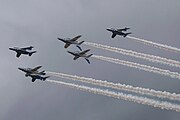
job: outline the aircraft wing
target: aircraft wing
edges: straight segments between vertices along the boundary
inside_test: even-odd
[[[75,41],[81,37],[83,35],[79,35],[75,37],[70,40],[71,41]]]
[[[34,78],[32,78],[32,82],[33,82],[37,79]]]
[[[43,66],[38,66],[34,68],[30,71],[36,71],[42,67]]]
[[[67,51],[69,53],[75,56],[76,56],[78,55],[73,52]]]
[[[82,55],[88,52],[89,50],[90,52],[90,49],[86,49],[88,50],[85,50],[79,53]]]
[[[116,35],[114,32],[112,35],[112,37],[113,39]]]
[[[67,48],[71,45],[67,43],[66,43],[64,47],[65,48]]]
[[[79,58],[79,56],[76,56],[72,59],[75,60]]]
[[[33,46],[31,46],[22,48],[20,49],[27,50],[32,50]]]
[[[18,57],[19,58],[21,54],[21,53],[18,52],[16,55],[16,57]]]

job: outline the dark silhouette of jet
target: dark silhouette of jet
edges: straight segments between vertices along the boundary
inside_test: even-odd
[[[75,46],[80,49],[82,51],[81,47],[79,46],[85,41],[78,42],[77,39],[78,39],[82,36],[80,35],[77,36],[73,38],[62,38],[64,39],[60,38],[56,38],[59,40],[65,43],[65,44],[64,48],[68,48],[71,44],[77,45]]]
[[[45,75],[46,75],[45,71],[43,71],[39,72],[38,69],[39,69],[43,66],[38,66],[34,68],[17,68],[20,70],[26,73],[25,76],[27,77],[31,74]]]
[[[17,53],[16,56],[17,57],[19,58],[21,54],[23,54],[31,56],[32,54],[38,52],[36,51],[29,51],[27,50],[32,50],[33,48],[33,46],[28,46],[30,47],[21,48],[17,47],[9,48],[9,50],[15,51]]]
[[[73,61],[74,60],[75,60],[79,58],[80,57],[86,58],[85,59],[90,65],[90,62],[88,58],[92,56],[93,54],[88,55],[86,54],[89,50],[90,52],[90,49],[86,49],[88,50],[85,50],[81,52],[80,51],[74,52],[66,51],[69,53],[73,55],[74,55]]]
[[[37,74],[31,74],[29,75],[32,79],[32,83],[33,82],[37,79],[44,81],[51,76],[47,76],[43,77],[41,75]]]
[[[125,31],[126,31],[131,28],[125,28],[127,27],[120,29],[111,28],[107,28],[106,30],[112,32],[112,38],[113,38],[117,35],[119,35],[125,37],[129,34],[131,34],[131,32],[127,33],[122,32]]]

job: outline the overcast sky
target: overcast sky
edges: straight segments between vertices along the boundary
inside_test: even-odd
[[[32,83],[30,78],[26,78],[22,72],[17,69],[19,67],[34,67],[42,64],[44,70],[65,73],[109,81],[117,83],[129,84],[135,86],[150,88],[158,90],[180,93],[180,84],[179,80],[168,77],[131,68],[90,58],[91,63],[90,65],[83,59],[79,59],[73,62],[73,56],[67,53],[63,43],[57,40],[57,37],[65,38],[66,37],[72,37],[81,34],[82,36],[81,40],[105,44],[122,48],[173,59],[180,62],[180,55],[172,52],[165,51],[138,43],[134,40],[117,36],[111,40],[111,33],[105,30],[106,28],[113,27],[117,28],[126,27],[130,27],[133,36],[145,39],[159,43],[162,43],[180,48],[180,42],[179,38],[180,30],[180,1],[178,0],[120,0],[0,0],[0,34],[1,38],[0,51],[1,58],[0,63],[1,68],[0,71],[0,119],[3,120],[68,120],[154,120],[179,120],[180,114],[173,111],[163,110],[156,108],[131,102],[107,97],[84,92],[63,86],[40,81]],[[180,72],[180,69],[173,67],[151,63],[147,61],[86,46],[82,45],[83,49],[91,48],[91,53],[131,61],[171,70],[172,71]],[[7,48],[16,46],[21,47],[30,46],[34,46],[34,50],[39,51],[30,57],[22,55],[19,59],[15,57],[15,53]],[[77,47],[71,46],[67,50],[76,51]],[[55,78],[52,79],[67,81],[65,79]]]

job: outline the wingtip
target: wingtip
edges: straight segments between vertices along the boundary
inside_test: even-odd
[[[70,53],[72,52],[68,51],[66,52]]]
[[[57,38],[59,40],[63,40],[61,38]]]
[[[9,50],[13,50],[13,48],[9,47]]]

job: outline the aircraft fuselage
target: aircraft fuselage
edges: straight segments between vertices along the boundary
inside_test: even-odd
[[[32,69],[30,68],[17,68],[20,70],[26,73],[25,75],[26,77],[31,75],[32,74],[45,75],[47,74],[43,71],[41,72],[36,71],[32,71]]]
[[[25,54],[29,54],[29,52],[25,50],[18,48],[9,48],[9,49],[18,53]]]
[[[122,36],[126,34],[121,31],[114,30],[110,29],[106,29],[109,31],[113,33],[114,34],[118,35],[122,35]]]

